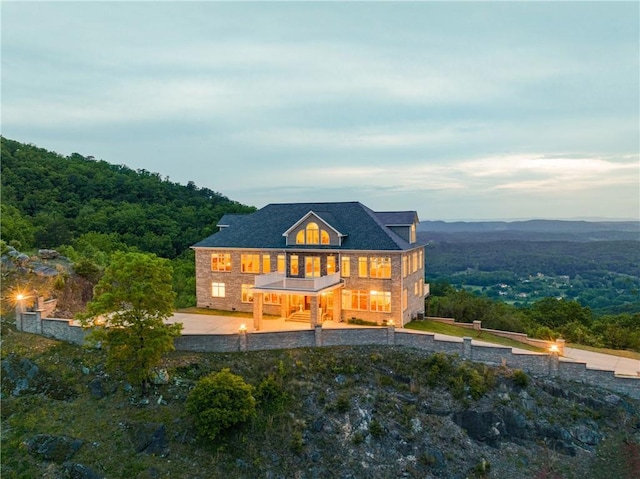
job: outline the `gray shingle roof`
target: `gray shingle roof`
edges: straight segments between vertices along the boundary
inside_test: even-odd
[[[397,212],[376,212],[376,214],[381,221],[386,225],[410,225],[417,221],[417,213],[414,211],[399,211]]]
[[[319,249],[364,250],[401,250],[410,249],[414,247],[384,225],[385,214],[376,213],[358,202],[334,202],[330,203],[296,203],[270,204],[253,213],[245,215],[235,215],[231,221],[225,221],[230,226],[193,245],[194,248],[207,247],[287,249]],[[287,246],[283,233],[311,210],[345,236],[341,246],[316,245],[312,246],[295,245]],[[416,212],[401,212],[402,214],[409,213],[415,216]],[[399,213],[388,213],[395,215]]]
[[[241,220],[247,215],[245,214],[225,214],[218,222],[216,226],[221,227],[227,227],[232,225]]]

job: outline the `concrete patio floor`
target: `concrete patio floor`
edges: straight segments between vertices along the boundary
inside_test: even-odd
[[[249,332],[254,331],[252,318],[224,316],[190,313],[176,313],[167,321],[170,323],[179,322],[183,324],[182,335],[209,334],[236,334],[243,323]],[[586,363],[588,368],[615,371],[616,374],[636,377],[640,376],[640,361],[628,358],[565,347],[565,354],[560,360]],[[310,323],[287,321],[283,318],[263,318],[261,331],[310,330]],[[344,323],[327,321],[322,324],[322,328],[358,328],[367,327]],[[462,342],[462,338],[439,334],[435,334],[435,339],[445,341]],[[471,344],[486,346],[503,347],[498,345],[473,339]],[[524,354],[536,354],[523,349],[513,348],[513,353]]]

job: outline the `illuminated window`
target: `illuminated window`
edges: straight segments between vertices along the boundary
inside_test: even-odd
[[[417,271],[418,269],[418,256],[416,252],[415,251],[412,255],[412,273]]]
[[[341,259],[341,270],[340,272],[342,277],[349,277],[350,275],[350,257],[346,256],[342,256]]]
[[[424,262],[423,251],[422,249],[418,251],[418,258],[419,268],[425,267],[424,266]]]
[[[408,270],[407,269],[408,260],[406,255],[403,255],[402,258],[402,277],[406,277],[407,275]]]
[[[418,296],[418,291],[419,285],[417,281],[415,284],[414,282],[414,295],[417,296]]]
[[[317,223],[312,222],[307,225],[306,230],[306,244],[320,244],[319,235],[319,228]]]
[[[363,278],[368,277],[368,264],[367,257],[359,257],[358,260],[358,274],[360,278]]]
[[[371,278],[376,278],[391,279],[391,261],[390,257],[370,257],[370,269],[369,273]]]
[[[330,244],[330,237],[327,231],[319,228],[318,224],[314,222],[309,222],[304,230],[300,230],[296,235],[296,244],[310,244],[308,245],[317,244]]]
[[[309,278],[320,277],[320,257],[316,256],[306,256],[305,259],[305,277]]]
[[[328,275],[333,274],[336,272],[336,260],[335,256],[328,256],[327,259],[327,273]]]
[[[368,301],[368,292],[361,290],[343,290],[342,299],[342,305],[343,309],[352,310],[361,310],[365,311],[368,310],[367,299]]]
[[[281,304],[281,295],[276,293],[264,293],[264,304],[274,304],[276,305]]]
[[[246,273],[259,273],[260,271],[259,265],[260,259],[260,254],[241,254],[241,272]]]
[[[290,258],[290,275],[295,276],[299,274],[299,261],[298,255],[291,255]]]
[[[217,253],[211,255],[211,270],[219,272],[226,272],[231,271],[231,255],[227,253]]]
[[[277,258],[277,272],[280,273],[284,273],[285,271],[285,255],[278,255]]]
[[[410,243],[415,243],[416,241],[416,227],[415,223],[411,225],[410,236]]]
[[[371,291],[370,294],[370,307],[371,311],[382,312],[391,312],[391,292]]]
[[[419,281],[419,296],[424,296],[424,280],[421,278]]]
[[[270,255],[263,255],[262,268],[263,273],[270,273],[271,271],[271,260]]]
[[[403,311],[407,309],[408,301],[408,290],[409,289],[405,288],[403,290],[403,300],[402,298],[403,303],[402,308],[403,306]]]
[[[241,287],[241,298],[242,302],[246,303],[250,303],[253,302],[253,290],[252,292],[253,285],[246,284],[242,284]]]
[[[218,283],[214,282],[213,284],[212,282],[212,294],[211,292],[212,297],[225,297],[225,283]]]

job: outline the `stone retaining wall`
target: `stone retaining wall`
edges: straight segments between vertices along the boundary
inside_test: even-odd
[[[474,321],[471,323],[457,322],[454,318],[434,317],[426,317],[425,319],[451,325],[455,326],[489,333],[493,335],[510,339],[526,344],[544,349],[547,349],[554,345],[558,347],[560,354],[564,354],[564,340],[560,339],[555,341],[551,341],[529,338],[527,334],[508,331],[490,329],[482,327],[482,321]]]
[[[390,327],[324,329],[318,326],[313,329],[292,331],[248,332],[214,335],[183,335],[175,339],[175,349],[182,351],[207,352],[232,352],[309,347],[322,347],[356,345],[398,346],[457,355],[465,359],[494,366],[502,365],[516,369],[521,369],[535,376],[546,376],[581,382],[602,387],[640,400],[640,378],[616,376],[614,372],[586,368],[587,364],[565,361],[555,353],[514,353],[510,347],[473,345],[471,338],[444,340],[436,340],[434,334]],[[41,318],[40,312],[17,314],[16,323],[18,330],[46,336],[80,345],[84,343],[88,331],[66,319]]]

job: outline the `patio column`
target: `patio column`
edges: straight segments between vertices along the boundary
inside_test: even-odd
[[[282,294],[281,311],[281,313],[280,313],[283,318],[287,318],[289,315],[289,299],[290,295],[286,294]]]
[[[254,328],[257,332],[261,329],[261,325],[263,314],[263,293],[255,293],[254,296],[253,307],[253,311]]]
[[[342,289],[335,289],[333,292],[333,322],[341,322],[342,320],[341,314],[342,310]]]
[[[311,327],[315,327],[318,323],[319,310],[318,297],[316,296],[311,296],[310,301],[311,299],[311,305],[310,303],[311,311],[311,318],[310,316]]]

